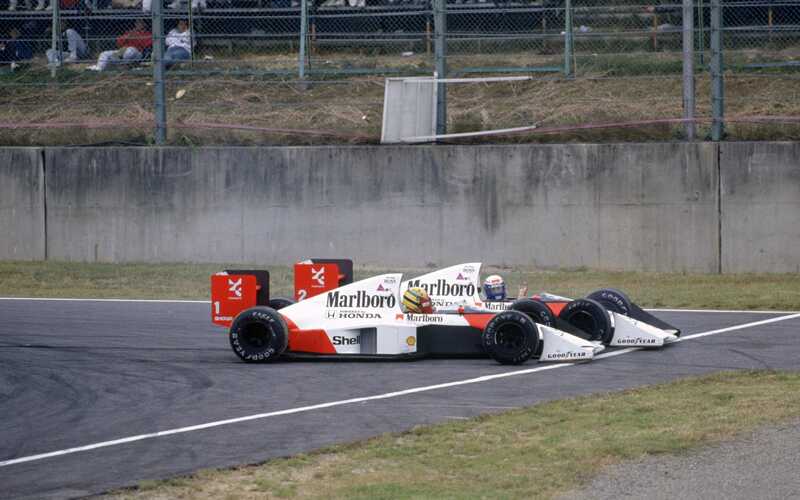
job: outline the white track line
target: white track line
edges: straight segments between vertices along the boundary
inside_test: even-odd
[[[206,300],[161,299],[137,299],[93,298],[59,298],[37,297],[0,297],[0,300],[17,301],[55,301],[78,302],[122,302],[145,303],[191,303],[206,304],[210,305],[210,301]],[[736,310],[714,309],[686,309],[664,308],[647,308],[646,311],[665,312],[711,313],[741,313],[764,314],[791,314],[799,312],[797,311],[781,311],[759,310]]]
[[[645,311],[664,312],[677,312],[700,313],[742,313],[765,314],[791,314],[798,313],[798,311],[788,311],[784,310],[780,311],[776,310],[775,311],[767,310],[737,310],[715,309],[687,309],[665,308],[649,308]]]
[[[334,407],[370,401],[387,399],[446,388],[461,386],[556,369],[575,365],[577,363],[561,363],[549,365],[451,382],[414,388],[382,394],[348,399],[289,409],[211,422],[185,427],[138,435],[45,453],[0,461],[0,467],[3,467],[112,446],[148,439],[201,430],[248,421],[307,412]],[[679,341],[688,340],[792,319],[800,318],[800,313],[747,323],[710,331],[680,337]],[[594,357],[600,359],[618,356],[642,349],[637,347],[632,347],[604,353]]]

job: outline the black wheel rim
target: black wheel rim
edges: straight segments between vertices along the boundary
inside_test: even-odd
[[[522,327],[516,323],[508,322],[500,324],[497,328],[497,332],[495,335],[495,341],[496,349],[500,352],[513,355],[521,350],[526,344],[525,333]]]
[[[273,334],[271,330],[265,326],[259,323],[251,323],[242,327],[242,331],[240,337],[245,348],[249,350],[255,350],[259,351],[264,349],[269,346],[273,339]]]
[[[567,321],[572,325],[590,335],[592,340],[599,340],[598,324],[594,317],[590,313],[583,311],[576,311],[568,317]]]

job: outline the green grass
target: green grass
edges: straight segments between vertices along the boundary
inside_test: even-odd
[[[680,453],[704,445],[719,442],[764,425],[800,418],[800,374],[759,371],[717,374],[623,392],[557,401],[496,415],[414,429],[410,432],[384,435],[366,441],[231,470],[203,471],[191,476],[159,482],[147,481],[141,488],[114,492],[113,498],[301,498],[547,498],[581,486],[607,465],[648,455]]]
[[[727,275],[596,271],[592,270],[546,271],[523,268],[500,268],[488,266],[482,269],[483,276],[497,272],[505,277],[513,294],[521,283],[527,283],[531,292],[546,291],[572,297],[582,296],[598,288],[611,287],[624,290],[639,304],[648,307],[718,308],[757,310],[800,310],[800,277],[796,274],[749,274]],[[269,270],[271,274],[271,295],[292,297],[293,293],[292,270],[286,266],[223,264],[95,264],[50,261],[46,262],[0,262],[0,296],[167,299],[209,299],[209,275],[229,267],[250,267]],[[409,277],[425,273],[432,269],[357,267],[354,275],[359,279],[385,272],[403,272]]]

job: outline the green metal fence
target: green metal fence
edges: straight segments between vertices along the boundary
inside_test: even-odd
[[[777,0],[662,2],[647,0],[180,0],[152,3],[146,0],[10,0],[0,0],[0,119],[5,144],[49,143],[82,144],[112,141],[138,143],[274,143],[375,142],[380,134],[384,77],[431,75],[442,77],[530,75],[529,81],[439,86],[439,133],[538,125],[538,131],[491,140],[635,140],[800,138],[795,118],[800,117],[800,97],[795,90],[800,69],[800,1]],[[697,119],[697,135],[686,133],[685,117]],[[683,29],[685,6],[693,15],[690,33]],[[172,47],[182,39],[186,54]],[[690,73],[684,73],[688,57],[693,64]],[[687,102],[696,109],[686,114]]]

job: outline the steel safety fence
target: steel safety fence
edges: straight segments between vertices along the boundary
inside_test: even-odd
[[[440,85],[440,132],[460,132],[536,125],[540,131],[498,140],[622,140],[799,137],[794,122],[746,121],[753,117],[784,119],[800,115],[797,92],[800,60],[800,2],[783,0],[695,0],[689,3],[691,30],[683,29],[686,4],[670,0],[171,0],[153,4],[151,0],[0,0],[0,124],[6,144],[130,142],[143,143],[161,142],[152,125],[159,122],[168,142],[180,144],[374,142],[380,135],[384,77],[438,74],[442,77],[529,75],[530,80],[469,85]],[[725,115],[731,126],[714,134],[710,125]],[[686,135],[684,117],[697,119],[697,135]],[[686,88],[691,80],[692,114],[686,115]],[[153,64],[157,46],[163,46],[162,63]],[[692,73],[684,74],[688,42]],[[15,47],[14,61],[6,48]]]

